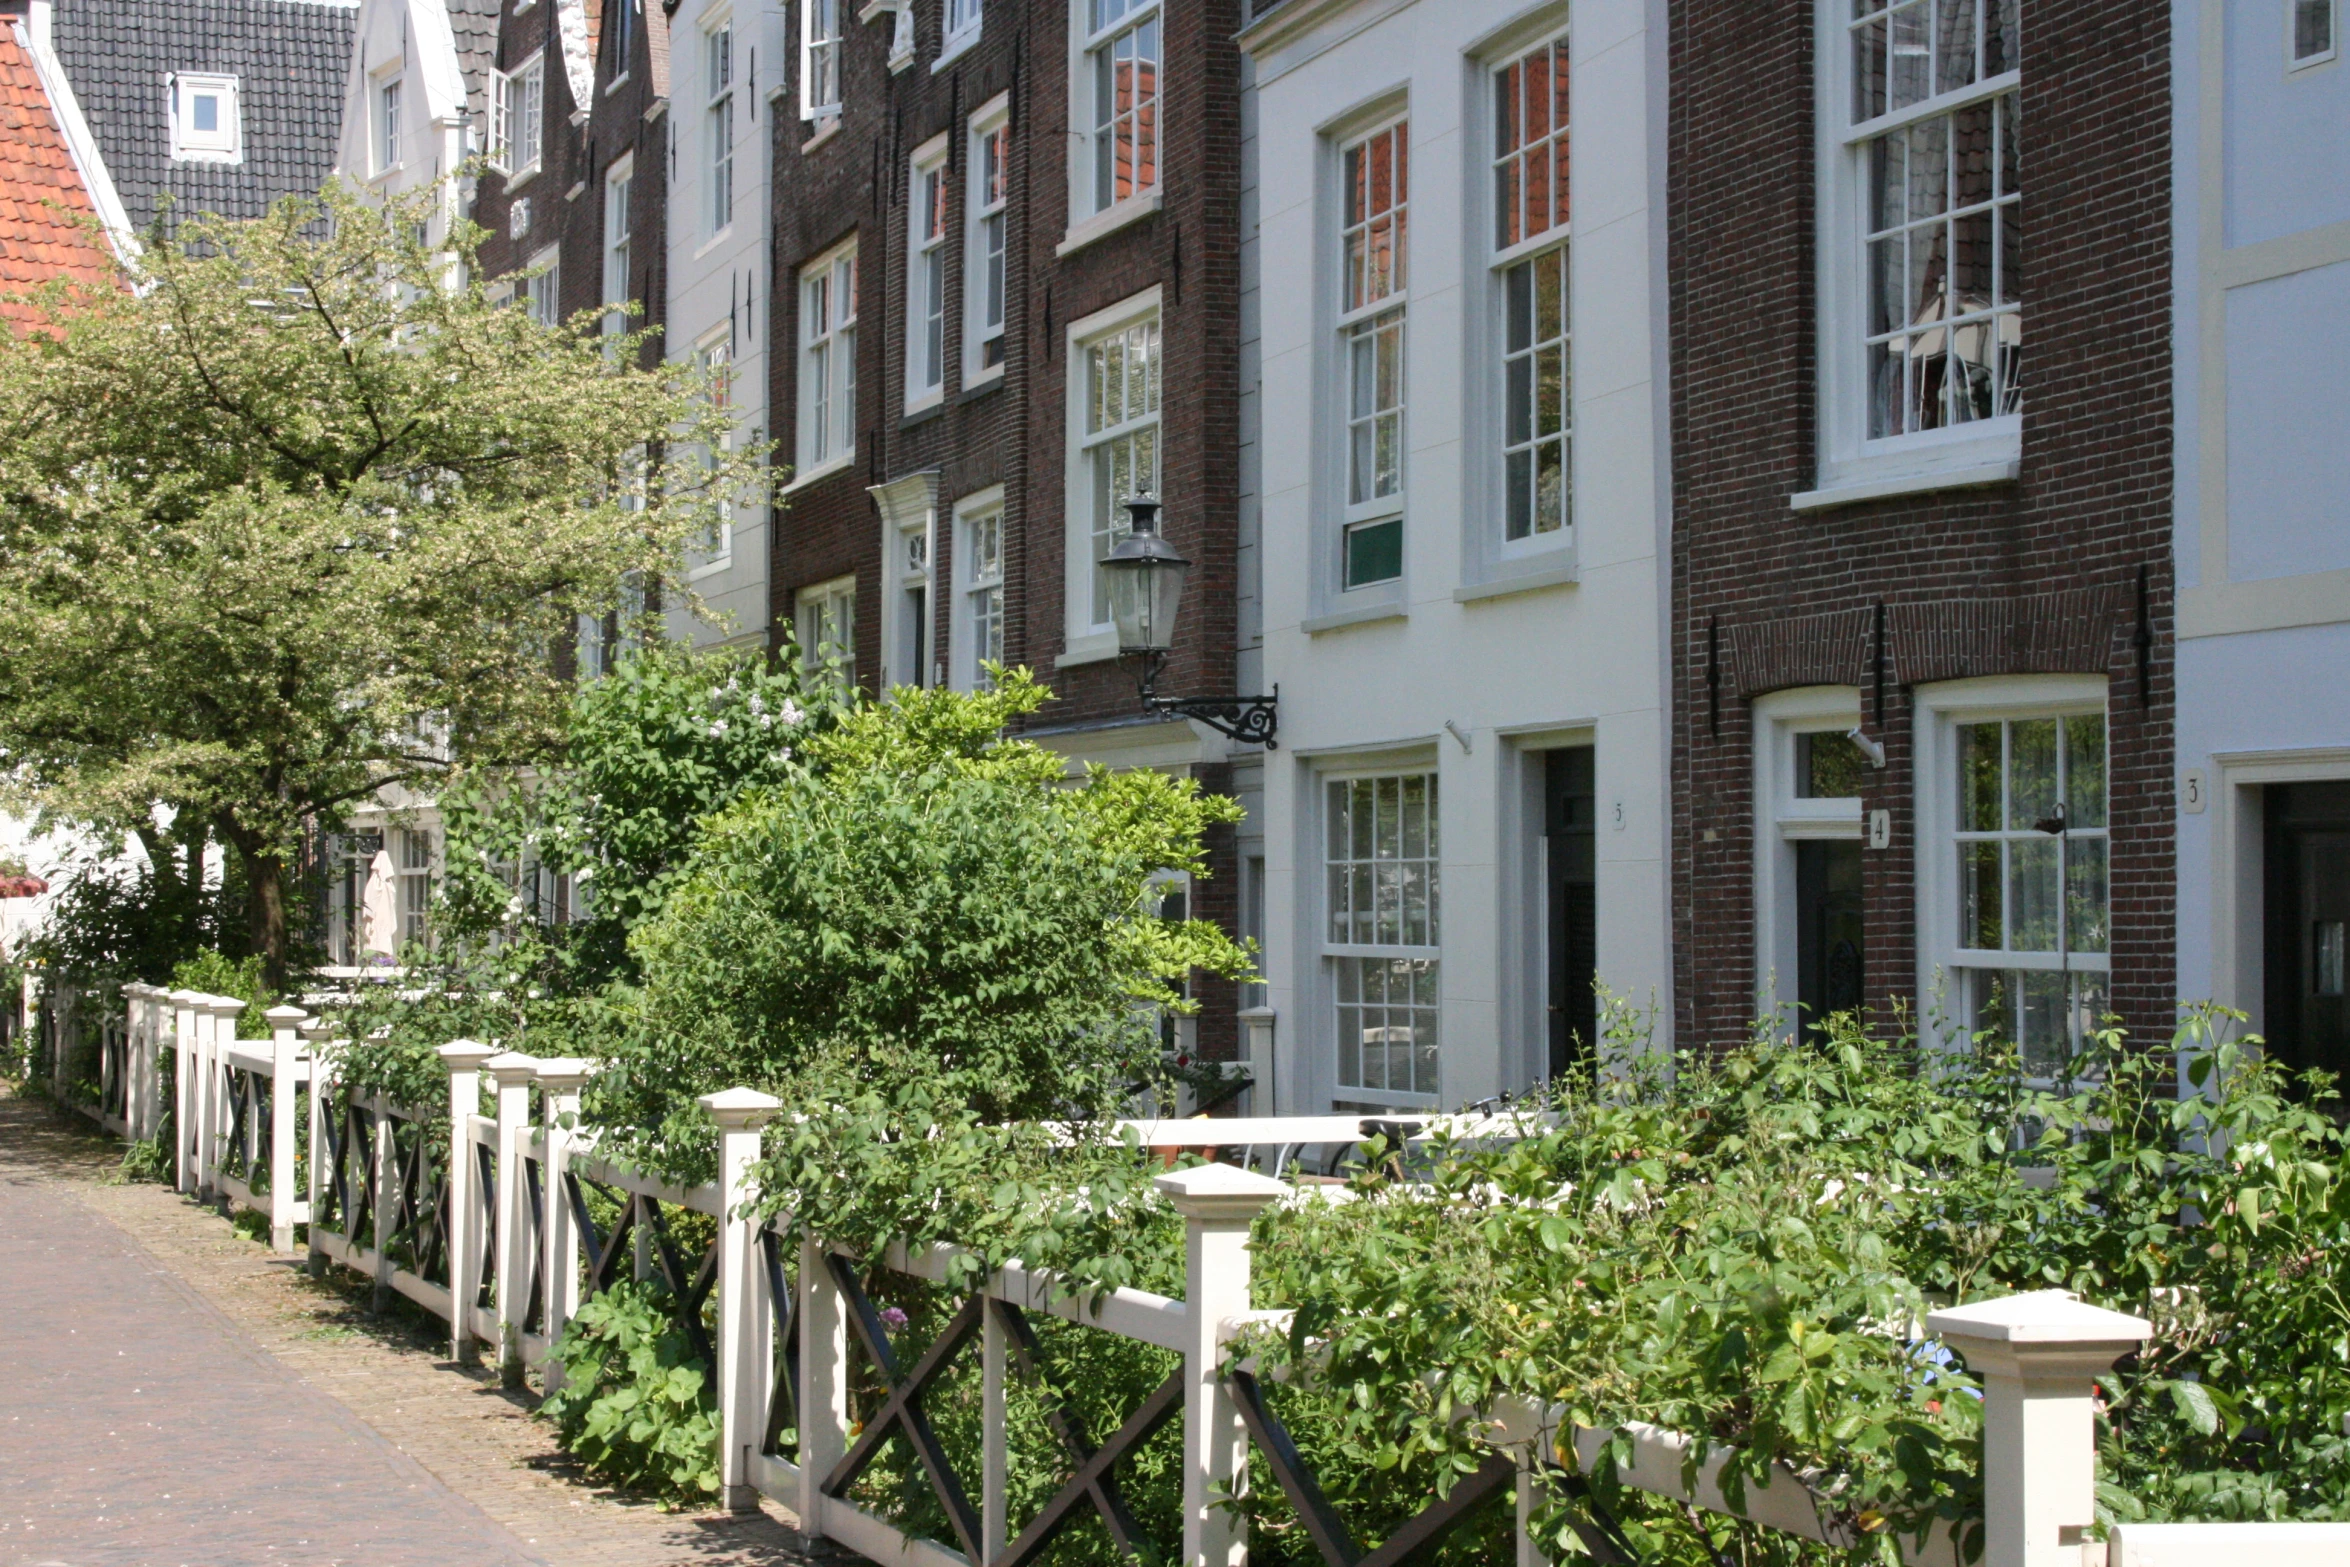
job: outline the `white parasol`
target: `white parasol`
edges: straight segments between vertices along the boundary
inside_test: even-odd
[[[388,852],[379,849],[371,859],[363,893],[361,915],[362,947],[367,952],[395,956],[398,943],[398,916],[393,862]]]

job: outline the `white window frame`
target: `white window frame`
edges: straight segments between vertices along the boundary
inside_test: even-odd
[[[171,159],[178,161],[238,164],[243,162],[240,83],[235,75],[180,72],[169,76],[166,87]],[[199,95],[218,98],[220,121],[211,132],[196,128],[194,102]]]
[[[2340,0],[2285,0],[2286,54],[2289,71],[2296,72],[2336,60],[2340,57],[2342,20]],[[2299,53],[2298,24],[2303,7],[2314,3],[2325,17],[2327,36],[2326,48],[2304,55]]]
[[[1332,326],[1331,340],[1334,422],[1335,504],[1325,568],[1316,575],[1327,581],[1329,601],[1345,608],[1401,602],[1408,573],[1411,466],[1409,461],[1411,248],[1408,150],[1411,120],[1408,105],[1396,107],[1329,139],[1335,198],[1329,209],[1332,263],[1325,275]],[[1369,221],[1392,219],[1402,235],[1396,250],[1396,285],[1359,306],[1349,305],[1348,215],[1345,167],[1350,153],[1400,129],[1406,149],[1405,196]],[[1359,420],[1353,403],[1352,364],[1357,338],[1380,331],[1391,318],[1399,338],[1398,403]],[[1352,448],[1357,424],[1371,425],[1391,415],[1396,421],[1397,482],[1393,494],[1353,500]],[[1360,527],[1396,521],[1403,533],[1397,575],[1351,587],[1346,582],[1345,554],[1349,536]]]
[[[980,40],[983,21],[983,0],[942,0],[942,47],[932,69],[941,69]]]
[[[606,171],[604,185],[604,241],[602,299],[607,306],[624,306],[630,298],[631,272],[633,257],[633,231],[631,202],[633,194],[633,155],[615,159]],[[623,310],[613,309],[604,314],[602,326],[606,336],[618,336],[629,330],[629,319]]]
[[[1980,951],[1959,946],[1959,880],[1957,864],[1957,727],[1962,724],[2091,715],[2107,719],[2108,823],[2111,819],[2112,727],[2107,680],[2094,675],[2038,675],[1960,680],[1917,687],[1913,739],[1918,993],[1923,1014],[1939,1005],[1945,1017],[1945,1045],[1964,1045],[1967,1036],[1964,997],[1957,992],[1956,969],[2052,971],[2068,964],[2073,973],[2110,976],[2112,940],[2106,953],[2045,953]],[[2109,923],[2112,907],[2110,850],[2107,891]],[[2059,919],[2064,918],[2063,887],[2059,882]]]
[[[962,498],[954,504],[953,567],[954,591],[949,615],[951,647],[947,662],[950,687],[962,691],[980,690],[987,682],[981,643],[984,624],[975,602],[981,595],[992,595],[993,657],[1000,664],[1005,643],[1004,487],[997,484]],[[974,541],[982,524],[993,526],[996,544],[992,568],[983,561]]]
[[[1818,291],[1818,395],[1816,488],[1792,497],[1796,509],[1835,505],[1869,497],[2007,481],[2020,471],[2022,414],[2010,414],[1961,425],[1880,438],[1867,436],[1867,145],[1888,129],[2000,96],[2020,83],[2020,72],[2011,70],[1857,125],[1853,124],[1852,0],[1816,0],[1816,150]],[[2032,305],[2025,299],[2022,314],[2028,332]]]
[[[535,176],[541,166],[544,149],[544,92],[545,58],[543,49],[534,52],[508,72],[492,72],[491,84],[489,165],[506,173],[508,190]]]
[[[544,326],[553,327],[561,324],[559,247],[550,245],[535,253],[526,264],[526,276],[519,281],[518,290],[533,320]]]
[[[735,132],[733,111],[736,95],[733,16],[725,11],[702,21],[702,79],[705,95],[703,119],[704,157],[703,221],[705,241],[713,241],[730,231],[735,213]]]
[[[1067,422],[1066,553],[1067,569],[1065,651],[1056,662],[1063,666],[1117,657],[1116,625],[1107,615],[1097,621],[1093,614],[1095,563],[1093,522],[1097,505],[1092,456],[1096,448],[1152,427],[1161,433],[1154,449],[1156,472],[1163,477],[1164,324],[1160,287],[1154,286],[1069,325],[1067,332],[1068,397],[1064,398]],[[1161,327],[1156,357],[1161,368],[1160,405],[1142,417],[1123,421],[1096,432],[1087,429],[1092,386],[1089,353],[1094,346],[1145,322]],[[1111,541],[1120,535],[1113,525]]]
[[[969,117],[966,132],[966,166],[964,262],[963,384],[966,388],[1003,377],[1008,359],[1007,331],[1011,275],[1009,245],[1009,93],[999,95]],[[1000,134],[1003,138],[1002,194],[991,196],[987,179],[987,147]],[[988,321],[988,291],[991,269],[1000,294],[998,318]],[[999,350],[995,364],[985,363],[991,345]]]
[[[404,166],[404,128],[402,121],[404,72],[395,69],[374,79],[370,85],[368,136],[374,177],[391,175]]]
[[[856,578],[852,573],[800,589],[795,595],[794,629],[802,661],[803,680],[812,688],[827,681],[825,650],[828,643],[837,649],[841,661],[831,677],[844,693],[857,689],[855,637]]]
[[[1157,207],[1164,181],[1166,34],[1163,0],[1070,0],[1070,192],[1071,236],[1063,250]],[[1100,160],[1105,155],[1101,105],[1098,101],[1095,55],[1147,24],[1158,49],[1150,105],[1152,179],[1122,197],[1099,200]],[[1095,6],[1123,7],[1098,29],[1091,25]]]
[[[804,122],[837,122],[843,111],[841,80],[843,25],[842,11],[850,0],[801,0],[799,35],[799,113]]]
[[[1485,278],[1487,327],[1471,406],[1482,408],[1490,398],[1490,414],[1470,426],[1480,431],[1482,451],[1470,476],[1471,515],[1492,519],[1469,544],[1471,580],[1490,580],[1556,566],[1562,557],[1571,560],[1576,546],[1574,360],[1576,350],[1573,221],[1553,222],[1532,236],[1504,243],[1499,179],[1505,166],[1525,164],[1529,149],[1523,144],[1506,154],[1495,143],[1503,75],[1539,51],[1553,51],[1554,63],[1567,62],[1571,34],[1559,19],[1551,18],[1537,30],[1520,34],[1484,57],[1481,78],[1483,109],[1476,122],[1485,128],[1480,203],[1472,206],[1472,223],[1481,223],[1489,259]],[[1508,538],[1508,511],[1513,483],[1508,469],[1513,444],[1521,445],[1539,461],[1540,439],[1511,443],[1509,429],[1512,400],[1509,378],[1514,360],[1536,361],[1542,342],[1516,352],[1508,345],[1510,275],[1521,266],[1539,269],[1541,257],[1556,251],[1566,299],[1558,342],[1565,364],[1562,445],[1566,512],[1561,526],[1517,539]],[[1552,123],[1541,139],[1545,151],[1562,143],[1572,148],[1570,123]]]
[[[390,834],[393,862],[397,940],[403,949],[413,941],[429,949],[434,945],[430,915],[431,894],[440,867],[439,836],[430,825],[409,824],[395,827]]]
[[[843,282],[861,297],[857,241],[854,237],[819,255],[800,269],[797,338],[797,414],[795,418],[795,487],[854,462],[857,430],[856,393],[857,322],[854,301],[845,317],[838,308]],[[824,291],[822,323],[816,321],[816,289],[820,283]]]
[[[730,411],[735,407],[735,379],[740,370],[735,361],[731,322],[708,331],[694,344],[694,362],[698,371],[711,378],[713,403],[721,410]],[[688,580],[698,580],[724,571],[732,565],[733,522],[731,505],[725,507],[708,534],[696,541],[693,549],[704,558],[688,569]]]
[[[925,690],[938,683],[936,548],[935,507],[924,506],[914,517],[890,518],[887,507],[882,509],[883,633],[881,684],[884,689],[902,686]],[[922,600],[919,618],[909,612],[908,597],[918,591]]]
[[[904,405],[909,414],[939,404],[946,394],[949,299],[946,282],[952,219],[952,180],[949,164],[950,140],[944,133],[919,146],[909,159],[907,193],[907,268]]]
[[[637,30],[636,13],[643,0],[617,0],[616,9],[621,21],[610,44],[615,69],[603,88],[608,96],[630,79],[634,42]]]
[[[1440,757],[1428,754],[1319,769],[1310,775],[1315,793],[1310,815],[1314,830],[1311,845],[1315,1014],[1314,1036],[1322,1041],[1334,1100],[1408,1110],[1439,1110],[1443,1104],[1443,1035],[1447,1021],[1443,1001],[1442,885],[1444,864]],[[1369,780],[1400,779],[1423,776],[1430,784],[1427,826],[1434,838],[1427,862],[1436,876],[1429,943],[1348,942],[1334,939],[1330,842],[1334,787]],[[1438,1029],[1437,1081],[1423,1090],[1415,1069],[1412,1088],[1370,1087],[1345,1081],[1339,1007],[1343,1004],[1339,964],[1364,959],[1435,963],[1435,1009]]]
[[[1824,840],[1859,841],[1863,838],[1863,803],[1861,797],[1803,797],[1797,783],[1800,737],[1811,734],[1846,734],[1861,724],[1861,693],[1857,687],[1821,686],[1778,691],[1759,697],[1753,705],[1755,912],[1757,1006],[1769,1008],[1783,1031],[1792,1033],[1802,1021],[1797,1008],[1800,982],[1796,844]]]

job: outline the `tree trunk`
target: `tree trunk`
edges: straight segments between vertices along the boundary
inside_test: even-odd
[[[285,859],[280,853],[242,854],[248,886],[248,914],[251,947],[262,959],[264,985],[273,992],[283,992],[287,975],[287,950],[288,934],[285,900]]]

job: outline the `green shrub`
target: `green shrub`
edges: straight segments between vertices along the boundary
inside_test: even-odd
[[[549,1353],[562,1370],[561,1387],[544,1398],[539,1413],[555,1424],[560,1443],[595,1475],[625,1489],[679,1503],[707,1502],[719,1488],[720,1420],[708,1373],[676,1319],[675,1301],[662,1283],[623,1281],[587,1300],[567,1325]]]

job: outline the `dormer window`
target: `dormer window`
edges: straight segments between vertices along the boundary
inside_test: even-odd
[[[169,79],[170,157],[184,161],[241,162],[242,153],[238,79],[232,76],[179,73]]]

